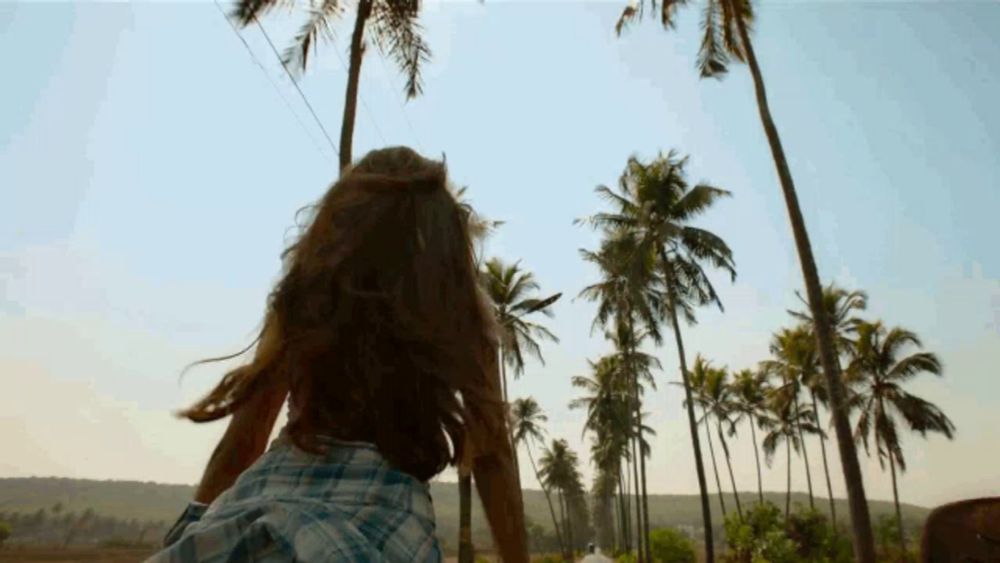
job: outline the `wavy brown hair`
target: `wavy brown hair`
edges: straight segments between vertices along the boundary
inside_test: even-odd
[[[319,454],[324,450],[319,436],[373,442],[389,463],[424,481],[461,458],[470,416],[499,406],[499,399],[490,391],[489,374],[495,339],[494,320],[479,286],[469,229],[470,210],[458,203],[447,188],[445,164],[424,158],[406,147],[373,150],[344,174],[312,209],[312,218],[296,242],[285,251],[285,273],[269,297],[268,307],[253,361],[229,372],[207,396],[180,414],[196,422],[214,421],[233,413],[253,395],[279,387],[289,389],[296,412],[286,430],[299,448]]]

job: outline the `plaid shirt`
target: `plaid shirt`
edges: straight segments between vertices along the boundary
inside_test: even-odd
[[[146,563],[340,561],[441,561],[441,551],[435,536],[435,518],[428,485],[389,466],[373,446],[359,443],[332,442],[329,453],[321,457],[297,450],[285,436],[280,436],[263,456],[242,474],[234,484],[210,505],[191,503],[165,538],[165,548],[149,559]]]

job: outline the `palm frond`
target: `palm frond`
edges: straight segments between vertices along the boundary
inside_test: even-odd
[[[316,52],[317,40],[321,38],[329,40],[333,39],[333,32],[330,23],[344,12],[343,3],[339,0],[323,0],[319,7],[310,10],[308,19],[293,39],[293,44],[286,49],[282,58],[283,65],[291,69],[295,69],[301,72],[305,72],[311,51]]]
[[[703,12],[701,25],[703,32],[702,40],[699,50],[697,64],[702,78],[720,78],[726,74],[729,57],[724,48],[724,41],[722,35],[724,24],[722,17],[720,4],[727,0],[708,0]]]
[[[406,79],[404,90],[408,100],[418,96],[422,91],[421,68],[430,58],[431,52],[423,37],[423,30],[418,20],[420,4],[419,0],[394,0],[375,2],[371,18],[372,26],[372,34],[378,47],[383,54],[391,56],[402,71]]]

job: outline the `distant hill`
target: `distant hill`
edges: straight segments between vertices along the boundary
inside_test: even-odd
[[[0,512],[14,512],[29,513],[61,503],[65,511],[81,512],[89,508],[102,515],[120,518],[172,522],[192,497],[194,486],[130,481],[104,481],[61,478],[0,478]],[[702,528],[699,495],[650,495],[650,518],[652,527],[671,526],[698,529]],[[432,491],[440,536],[445,539],[457,537],[458,507],[458,488],[455,482],[433,482]],[[550,530],[551,522],[543,493],[537,490],[524,490],[526,516]],[[922,507],[904,504],[901,508],[908,528],[920,527],[930,510]],[[483,541],[488,537],[488,530],[477,498],[473,504],[473,533]],[[874,500],[870,503],[875,521],[881,515],[893,515],[892,503]],[[838,499],[835,504],[839,521],[847,523],[848,509],[846,500]],[[712,495],[713,523],[721,524],[718,496]],[[779,506],[784,507],[784,494],[769,492],[764,497]],[[803,493],[793,493],[792,502],[808,505],[808,496]],[[816,507],[825,514],[828,509],[826,498],[816,498]],[[743,504],[752,503],[757,493],[740,493]],[[727,510],[736,510],[733,495],[726,495]]]

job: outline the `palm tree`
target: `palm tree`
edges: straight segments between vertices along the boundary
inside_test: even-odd
[[[456,200],[462,213],[462,219],[465,223],[474,246],[474,258],[477,270],[482,260],[482,251],[486,240],[496,228],[502,225],[501,221],[489,220],[476,210],[467,196],[467,187],[463,187],[453,191],[453,196]],[[471,497],[472,483],[471,468],[458,466],[460,508],[459,513],[459,560],[464,563],[470,563],[474,558],[474,548],[471,538]],[[512,439],[512,449],[515,453],[516,464],[516,450]]]
[[[702,407],[702,416],[698,419],[705,422],[706,438],[708,443],[712,467],[716,483],[722,515],[725,520],[727,512],[724,495],[718,470],[711,435],[707,405],[708,401],[705,397],[706,393],[707,382],[711,375],[712,368],[702,356],[697,354],[689,377],[695,403]]]
[[[761,418],[761,427],[767,430],[762,445],[768,466],[772,464],[774,453],[781,442],[785,441],[786,451],[786,492],[785,517],[787,522],[790,511],[791,483],[791,450],[800,451],[801,445],[801,431],[816,433],[820,431],[814,423],[814,417],[809,409],[796,409],[791,394],[787,389],[773,391],[768,400],[768,413]]]
[[[405,92],[408,100],[417,96],[422,92],[421,67],[430,57],[430,51],[422,36],[422,28],[418,21],[420,0],[358,0],[349,53],[349,64],[339,150],[340,170],[346,168],[352,161],[352,148],[361,66],[366,47],[365,34],[377,47],[383,55],[393,58],[406,77]],[[282,62],[286,69],[304,71],[319,39],[332,37],[331,24],[344,13],[346,2],[338,0],[323,0],[310,3],[309,16],[284,54]],[[243,27],[259,22],[258,18],[273,8],[289,4],[286,0],[238,0],[234,13],[235,20]]]
[[[586,408],[587,415],[584,425],[584,432],[591,431],[594,437],[592,444],[592,460],[600,473],[614,479],[621,485],[620,473],[623,460],[634,459],[634,449],[629,453],[629,443],[634,445],[639,425],[633,406],[632,387],[636,374],[627,372],[621,367],[625,363],[621,352],[603,357],[596,362],[590,362],[593,377],[575,376],[571,383],[588,394],[571,401],[570,408]],[[650,366],[658,365],[655,359],[642,353],[639,359],[632,362],[645,366],[640,371],[644,380],[651,382]],[[623,522],[623,538],[629,538],[628,527]],[[637,502],[637,518],[643,516]],[[641,518],[637,522],[637,529],[642,522]]]
[[[601,281],[585,288],[580,295],[589,300],[599,302],[592,328],[613,326],[606,334],[614,342],[620,360],[617,365],[627,383],[637,428],[642,428],[641,389],[640,376],[653,386],[653,380],[649,373],[651,357],[637,351],[642,341],[648,337],[658,344],[661,340],[658,325],[663,304],[662,292],[651,280],[655,275],[655,262],[652,254],[638,255],[635,233],[621,229],[605,229],[600,251],[596,252],[580,250],[584,259],[595,264],[601,273]],[[636,440],[641,440],[641,434],[632,434],[633,460],[638,459],[633,468],[637,502],[636,507],[636,529],[640,531],[638,549],[640,560],[651,560],[649,544],[648,497],[646,490],[645,456],[636,455]]]
[[[769,388],[767,384],[766,375],[759,371],[745,369],[736,373],[730,387],[730,392],[732,396],[732,410],[733,418],[731,419],[730,436],[734,436],[738,425],[745,417],[750,427],[757,471],[758,491],[759,502],[763,504],[764,500],[762,489],[762,474],[759,456],[759,450],[755,427],[759,426],[761,417],[766,409],[766,399]]]
[[[863,442],[866,452],[869,452],[869,438],[873,441],[880,465],[884,468],[884,461],[888,458],[892,481],[897,524],[902,549],[906,550],[899,500],[896,471],[904,472],[906,467],[897,426],[897,417],[901,419],[913,430],[924,436],[929,432],[939,432],[951,440],[956,429],[951,421],[937,406],[904,390],[901,386],[923,372],[942,376],[942,364],[935,354],[927,352],[918,352],[903,356],[908,347],[922,348],[921,340],[913,332],[900,328],[887,329],[881,322],[859,322],[855,328],[857,339],[848,370],[849,381],[855,391],[851,404],[860,411],[854,435]]]
[[[735,410],[735,401],[731,394],[731,390],[728,381],[728,371],[724,368],[710,368],[698,391],[698,398],[702,403],[705,414],[706,430],[708,430],[709,417],[714,418],[716,422],[716,430],[725,458],[739,518],[743,517],[742,509],[733,471],[730,454],[723,430],[723,423],[732,426],[732,416]],[[720,489],[720,496],[724,493]]]
[[[859,563],[875,563],[874,541],[861,472],[846,410],[847,392],[836,362],[836,351],[830,320],[823,306],[822,289],[817,266],[787,159],[768,103],[765,86],[750,36],[754,15],[751,0],[709,0],[702,20],[703,36],[698,57],[701,76],[720,78],[726,73],[729,61],[745,62],[749,67],[753,81],[760,119],[772,154],[786,206],[801,267],[810,310],[815,321],[820,361],[829,391],[832,414],[850,504],[855,556]],[[660,23],[668,30],[674,28],[677,7],[687,2],[683,0],[650,0],[654,9],[659,8]],[[643,3],[631,4],[623,10],[616,27],[619,35],[630,21],[641,16]]]
[[[814,337],[807,328],[801,326],[791,329],[783,329],[773,336],[769,349],[773,359],[762,361],[760,367],[765,373],[777,375],[781,383],[778,391],[787,393],[791,400],[796,413],[800,412],[799,394],[802,383],[815,379],[817,371]],[[799,439],[806,474],[810,508],[814,509],[815,505],[807,450],[801,427]]]
[[[564,546],[562,536],[553,505],[548,487],[544,485],[532,455],[531,446],[532,442],[544,442],[544,432],[541,425],[548,420],[542,411],[537,402],[530,397],[516,399],[512,404],[510,409],[511,429],[515,445],[523,444],[526,450],[534,473],[539,482],[546,499],[551,515],[556,536],[560,546]]]
[[[536,312],[552,318],[551,305],[560,298],[561,292],[542,299],[533,296],[539,287],[532,273],[521,269],[518,263],[508,265],[496,257],[486,262],[481,273],[481,282],[493,304],[494,314],[499,326],[499,360],[502,386],[503,402],[509,407],[508,401],[507,366],[513,367],[516,378],[523,372],[525,351],[545,365],[537,339],[546,339],[558,343],[558,338],[545,327],[525,319]],[[519,458],[512,434],[510,438],[515,468],[520,480]]]
[[[567,533],[567,545],[569,549],[565,555],[572,561],[573,541],[572,528],[569,524],[569,508],[568,498],[580,485],[580,477],[577,469],[578,459],[565,440],[560,439],[553,441],[550,447],[545,449],[539,461],[540,468],[539,472],[545,485],[558,493],[558,502],[562,516],[563,528]]]
[[[842,365],[840,361],[842,356],[853,348],[852,329],[861,321],[854,313],[867,308],[867,294],[859,290],[846,290],[832,283],[823,288],[823,307],[827,312],[835,344],[838,367]],[[829,403],[825,380],[820,373],[803,382],[809,390],[814,412],[819,415],[819,402],[829,410]],[[820,443],[832,522],[835,530],[837,527],[837,520],[825,444],[826,439],[825,434],[820,434]],[[792,316],[806,325],[815,337],[815,326],[811,314],[807,311],[788,311]],[[798,291],[797,296],[808,308],[808,303]]]
[[[620,179],[618,191],[600,185],[596,192],[611,204],[613,211],[594,215],[588,221],[592,226],[626,232],[634,242],[633,261],[640,287],[660,287],[662,304],[654,312],[664,311],[674,334],[686,396],[688,420],[700,489],[705,538],[706,559],[714,562],[712,529],[707,487],[679,319],[682,315],[689,325],[695,323],[694,307],[711,304],[722,305],[701,264],[707,264],[726,271],[735,280],[735,269],[731,251],[723,240],[709,231],[692,226],[691,221],[709,209],[715,201],[730,194],[726,191],[706,184],[688,186],[684,171],[687,160],[671,150],[667,155],[661,154],[647,164],[631,156]],[[646,267],[650,268],[656,275],[648,275]]]
[[[558,342],[558,338],[543,326],[525,319],[531,314],[540,313],[548,317],[553,316],[550,306],[560,298],[561,292],[541,299],[534,295],[540,289],[532,273],[521,269],[518,263],[506,264],[497,257],[486,262],[482,274],[483,285],[494,306],[494,312],[500,328],[500,361],[503,397],[506,404],[508,398],[506,366],[513,368],[516,379],[524,370],[524,354],[531,355],[544,364],[538,340],[543,339]]]

